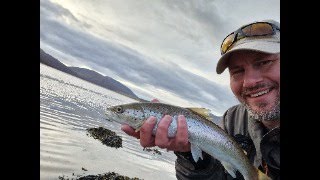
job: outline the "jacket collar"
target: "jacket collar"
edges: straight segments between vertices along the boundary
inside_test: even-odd
[[[254,166],[256,167],[260,167],[258,166],[262,165],[262,160],[261,145],[262,143],[275,135],[279,134],[280,132],[280,127],[277,127],[268,131],[266,129],[262,123],[262,122],[249,118],[248,121],[248,132],[254,144],[256,151],[256,156],[254,160]]]

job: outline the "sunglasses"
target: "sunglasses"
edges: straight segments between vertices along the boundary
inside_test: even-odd
[[[243,38],[247,37],[260,36],[273,35],[277,32],[275,31],[278,30],[280,31],[280,27],[277,26],[271,23],[265,22],[257,22],[250,24],[240,28],[237,30],[228,35],[223,41],[221,45],[220,52],[221,50],[221,55],[225,54],[234,43]]]

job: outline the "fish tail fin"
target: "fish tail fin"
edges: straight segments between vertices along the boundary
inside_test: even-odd
[[[271,178],[264,173],[258,169],[257,168],[258,180],[273,180]]]

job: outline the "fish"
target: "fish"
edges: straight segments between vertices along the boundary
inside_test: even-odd
[[[156,117],[157,122],[151,133],[155,136],[159,121],[166,115],[170,115],[172,117],[172,121],[168,129],[168,137],[172,138],[176,135],[177,129],[177,120],[179,115],[183,115],[185,116],[188,129],[188,140],[191,146],[191,154],[196,163],[200,158],[203,159],[202,152],[203,151],[220,161],[223,166],[230,175],[234,178],[236,178],[236,170],[241,173],[245,180],[270,180],[272,179],[252,165],[249,160],[244,151],[236,141],[224,130],[212,121],[213,117],[211,111],[205,108],[185,108],[173,105],[163,103],[145,102],[136,102],[132,103],[123,104],[107,107],[105,112],[106,118],[110,121],[114,121],[121,124],[126,124],[133,128],[136,132],[140,130],[141,127],[148,117],[152,116]]]

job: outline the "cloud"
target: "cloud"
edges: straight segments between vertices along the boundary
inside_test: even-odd
[[[87,67],[107,76],[114,78],[130,86],[135,93],[150,97],[170,97],[171,102],[186,102],[210,108],[220,115],[229,107],[237,103],[228,86],[228,76],[215,74],[216,61],[219,57],[219,46],[223,37],[241,23],[236,17],[226,15],[225,10],[232,10],[224,1],[208,1],[204,0],[194,1],[120,1],[77,1],[77,6],[72,6],[72,1],[64,1],[59,4],[48,1],[42,0],[40,4],[40,43],[43,48],[67,65],[83,67]],[[239,2],[233,1],[234,6],[239,5]],[[250,19],[244,16],[242,22]],[[245,13],[244,9],[240,9],[241,13]],[[232,11],[231,14],[235,15],[237,13]],[[255,12],[259,11],[258,7]]]

